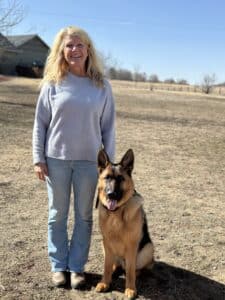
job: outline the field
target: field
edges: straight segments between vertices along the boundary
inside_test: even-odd
[[[133,148],[135,155],[135,163],[134,178],[137,191],[143,195],[151,236],[154,243],[156,264],[152,271],[141,276],[137,279],[138,299],[167,300],[220,300],[225,299],[225,208],[225,99],[221,96],[191,93],[150,90],[145,88],[112,82],[116,105],[117,119],[117,151],[116,156],[118,161],[128,148]],[[87,286],[83,291],[73,291],[69,287],[57,289],[52,286],[50,268],[47,256],[47,198],[45,184],[37,180],[33,171],[31,149],[32,130],[35,106],[38,93],[38,80],[16,78],[0,82],[0,149],[1,153],[0,184],[0,228],[1,232],[0,247],[0,298],[5,300],[70,299],[123,299],[124,277],[120,277],[113,282],[111,290],[105,294],[96,294],[94,288],[101,276],[103,268],[103,257],[96,210],[94,208],[94,227],[89,260],[86,266]],[[73,214],[71,210],[69,226],[71,232]]]

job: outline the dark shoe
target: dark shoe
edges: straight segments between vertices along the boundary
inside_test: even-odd
[[[83,286],[85,282],[85,280],[84,273],[71,272],[70,281],[71,279],[71,288],[76,289],[77,289]]]
[[[66,282],[66,277],[64,272],[60,271],[56,272],[54,272],[52,276],[52,281],[55,286],[58,287],[65,284]]]

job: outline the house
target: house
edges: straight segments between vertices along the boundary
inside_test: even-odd
[[[7,38],[0,33],[0,74],[13,74],[15,71],[15,66],[13,62],[17,56],[19,51],[16,48]]]
[[[42,71],[49,51],[49,47],[37,34],[28,35],[4,36],[0,33],[0,73],[6,74],[30,76],[35,77],[40,77],[41,75],[40,69]]]

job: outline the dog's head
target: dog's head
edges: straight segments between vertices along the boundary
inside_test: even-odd
[[[132,172],[134,164],[134,155],[132,149],[129,149],[124,155],[119,163],[112,163],[109,159],[108,155],[104,150],[100,150],[98,156],[98,168],[99,172],[98,189],[98,200],[109,210],[114,210],[121,206],[131,198],[134,192],[134,184],[132,178]]]

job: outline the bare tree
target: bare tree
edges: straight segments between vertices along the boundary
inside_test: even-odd
[[[132,81],[133,77],[132,79],[133,75],[132,77],[132,72],[126,69],[119,69],[118,72],[118,78],[119,80],[123,80]]]
[[[137,81],[139,81],[140,67],[137,63],[135,66],[134,64],[134,68],[133,77],[134,80],[137,84]]]
[[[25,15],[25,11],[24,7],[19,0],[0,0],[0,32],[7,32],[12,28],[18,24],[24,19]]]
[[[111,66],[108,70],[107,74],[110,79],[118,79],[118,72],[116,68],[112,67]]]
[[[165,78],[164,83],[170,84],[174,84],[175,82],[175,80],[171,77],[171,78],[166,79]]]
[[[188,85],[188,81],[184,79],[177,79],[176,83],[180,85]]]
[[[116,73],[118,69],[118,65],[122,65],[122,63],[118,62],[118,60],[117,59],[113,57],[111,53],[106,54],[102,51],[98,53],[102,63],[103,64],[104,72],[106,76],[110,77],[111,79],[115,79],[114,77],[116,76],[114,71],[116,71]],[[113,78],[111,76],[110,72],[114,73],[112,74]]]
[[[157,74],[151,74],[149,77],[149,82],[156,83],[158,83],[160,81]]]
[[[215,74],[209,75],[208,74],[204,76],[202,83],[202,92],[208,94],[210,93],[216,80],[216,78]]]

